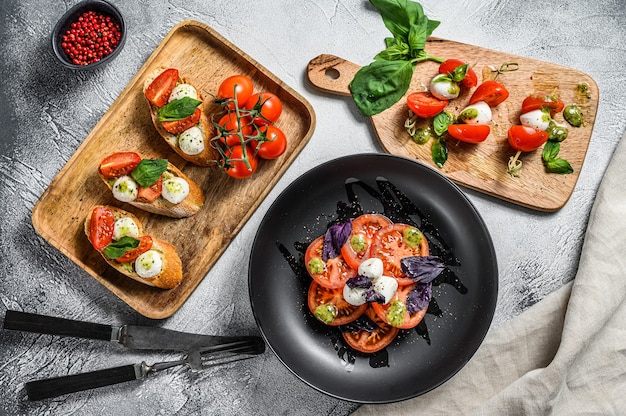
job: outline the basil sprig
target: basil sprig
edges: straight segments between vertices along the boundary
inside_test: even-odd
[[[141,186],[145,188],[153,185],[167,169],[168,165],[168,159],[142,159],[138,166],[131,172],[131,177]]]
[[[566,160],[557,156],[560,151],[560,142],[555,140],[556,141],[548,140],[544,146],[542,153],[542,160],[547,170],[552,173],[563,174],[568,174],[573,173],[573,169],[570,163]]]
[[[173,100],[158,110],[158,120],[162,122],[165,121],[175,121],[184,119],[190,116],[195,112],[197,107],[202,103],[202,101],[188,97],[185,97]]]
[[[349,86],[355,103],[363,115],[370,116],[380,113],[399,101],[409,88],[412,77],[418,62],[429,60],[440,62],[444,60],[428,54],[425,50],[426,40],[441,22],[428,19],[425,15],[421,4],[408,0],[369,0],[377,8],[387,29],[392,33],[393,37],[385,39],[386,49],[376,55],[372,63],[361,68],[356,74]]]
[[[134,249],[138,247],[140,242],[138,239],[129,236],[125,236],[117,240],[112,242],[103,249],[103,253],[110,259],[116,259],[124,255],[128,251]]]

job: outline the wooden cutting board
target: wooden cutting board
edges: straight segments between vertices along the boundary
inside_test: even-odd
[[[313,133],[315,122],[315,112],[305,99],[249,56],[204,24],[193,21],[183,21],[173,28],[102,117],[75,153],[54,179],[33,208],[32,221],[37,232],[135,310],[148,317],[158,319],[170,316],[180,307],[204,278],[222,253],[306,144]],[[179,68],[181,74],[202,90],[206,100],[216,93],[220,83],[229,75],[244,74],[252,78],[256,91],[269,91],[278,95],[283,103],[283,111],[276,125],[284,131],[288,140],[287,151],[277,161],[261,160],[257,171],[249,178],[241,180],[231,178],[217,168],[196,167],[180,158],[157,133],[152,123],[148,105],[141,91],[145,76],[159,66]],[[183,281],[176,289],[164,290],[144,285],[122,275],[111,268],[91,246],[83,231],[85,217],[94,204],[111,204],[134,213],[142,222],[146,233],[171,242],[177,249],[183,264]],[[97,174],[99,163],[106,156],[117,151],[135,151],[146,157],[167,158],[201,186],[206,196],[205,204],[194,217],[182,219],[175,219],[148,213],[115,200]],[[246,276],[241,276],[242,291],[245,291]]]
[[[404,123],[409,113],[405,98],[381,113],[370,118],[380,144],[386,152],[414,159],[438,171],[456,183],[501,199],[530,208],[543,211],[556,211],[563,207],[571,196],[581,171],[592,133],[598,105],[599,91],[596,83],[591,77],[579,71],[554,64],[438,38],[430,38],[425,46],[429,54],[446,59],[455,58],[468,62],[477,74],[479,82],[493,78],[492,67],[498,68],[503,63],[519,63],[519,70],[498,75],[498,81],[506,86],[510,93],[509,98],[494,109],[490,136],[480,144],[462,143],[451,138],[447,140],[449,151],[448,160],[441,169],[432,162],[430,142],[422,145],[414,143],[405,130]],[[507,173],[507,162],[515,152],[508,144],[506,136],[510,125],[519,124],[522,100],[530,94],[551,95],[558,94],[566,105],[574,103],[580,107],[584,116],[584,126],[579,128],[569,127],[568,138],[562,142],[559,156],[569,161],[575,171],[571,174],[563,175],[546,172],[541,159],[541,149],[520,155],[524,165],[520,177],[514,178]],[[307,70],[308,78],[313,85],[329,93],[350,96],[349,85],[360,66],[336,56],[325,54],[311,60]],[[424,91],[438,70],[438,64],[429,60],[418,64],[408,92]],[[446,109],[457,115],[468,103],[474,88],[467,90],[463,89],[459,98],[451,101]],[[588,84],[589,96],[577,91],[580,84]],[[559,123],[567,124],[560,113],[553,118]],[[432,120],[421,119],[420,126],[428,126]]]

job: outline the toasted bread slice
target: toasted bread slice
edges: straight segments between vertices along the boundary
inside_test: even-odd
[[[164,289],[170,289],[179,285],[183,277],[182,267],[182,263],[173,245],[166,241],[152,237],[152,245],[151,249],[158,253],[162,262],[162,267],[160,273],[153,277],[149,278],[142,277],[134,270],[136,270],[134,261],[125,263],[121,263],[113,259],[108,258],[103,251],[98,250],[108,264],[122,274],[139,282],[147,285]],[[86,217],[84,225],[84,231],[91,243],[91,229],[92,213],[96,208],[101,207],[108,209],[111,211],[115,220],[125,217],[130,218],[134,221],[138,228],[140,237],[145,235],[143,229],[142,225],[138,218],[131,213],[112,206],[107,206],[97,205],[92,208]]]
[[[166,172],[161,176],[165,178],[172,177],[178,177],[183,179],[189,184],[189,193],[183,201],[177,204],[170,202],[162,196],[160,196],[152,201],[139,197],[133,201],[127,202],[130,204],[145,211],[174,218],[182,218],[192,216],[198,212],[204,203],[205,197],[203,191],[197,184],[174,165],[168,161],[168,166]],[[103,181],[112,192],[114,179],[105,177],[99,167],[98,174]],[[141,155],[138,156],[143,159]]]
[[[200,120],[197,126],[202,133],[203,139],[203,150],[197,154],[187,154],[179,146],[179,135],[168,132],[163,126],[161,122],[158,118],[158,107],[148,101],[153,124],[158,132],[176,153],[186,160],[200,166],[211,166],[216,165],[220,157],[219,153],[210,143],[211,137],[212,125],[204,110],[201,112]],[[143,89],[144,97],[148,88],[158,75],[159,75],[168,68],[160,67],[151,72],[144,81]],[[194,86],[197,92],[199,100],[203,101],[201,107],[205,104],[201,91]],[[189,81],[181,77],[177,82],[192,85]]]

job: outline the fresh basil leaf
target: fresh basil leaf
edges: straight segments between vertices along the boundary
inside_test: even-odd
[[[465,77],[467,73],[469,66],[468,64],[463,64],[454,69],[451,75],[451,78],[453,82],[458,82],[462,81]]]
[[[423,50],[425,48],[427,36],[426,33],[426,25],[412,25],[410,28],[408,38],[408,44],[411,51],[416,53]],[[427,21],[428,20],[424,15],[424,19]]]
[[[555,158],[557,159],[550,160],[544,163],[547,169],[550,173],[566,174],[573,173],[573,168],[567,160],[560,158]]]
[[[173,100],[158,110],[158,121],[174,121],[181,120],[190,116],[195,112],[197,107],[203,102],[186,96],[180,99]]]
[[[350,235],[352,230],[352,223],[350,219],[347,221],[331,225],[324,234],[324,238],[322,254],[322,259],[325,261],[337,257],[341,254],[341,249]]]
[[[422,6],[419,3],[408,0],[369,0],[378,10],[387,29],[395,36],[401,36],[404,40],[408,38],[411,26],[419,22],[420,18],[424,15]]]
[[[434,117],[433,122],[433,129],[436,135],[439,137],[443,136],[447,131],[448,126],[454,123],[454,115],[448,112],[444,111]]]
[[[125,236],[117,240],[112,242],[103,249],[103,252],[107,258],[111,259],[115,259],[120,257],[124,255],[127,251],[137,248],[139,245],[139,240],[129,236]]]
[[[389,61],[398,60],[408,60],[409,56],[409,47],[406,43],[402,42],[395,43],[397,44],[389,46],[383,51],[377,54],[374,58],[374,60],[385,60]]]
[[[548,162],[552,160],[556,159],[557,156],[560,150],[560,143],[558,142],[557,142],[550,141],[546,142],[542,151],[542,159],[544,162]]]
[[[377,60],[360,69],[355,75],[349,86],[354,100],[361,113],[366,116],[371,116],[379,113],[390,107],[394,104],[399,101],[406,92],[410,84],[415,66],[416,65],[408,61],[397,61]]]
[[[423,284],[418,284],[411,290],[407,296],[406,301],[407,310],[411,316],[416,313],[420,310],[428,306],[432,297],[432,283],[421,283]]]
[[[358,276],[350,278],[345,282],[347,286],[352,289],[356,287],[361,288],[370,288],[372,285],[372,281],[368,277],[360,275],[356,275]]]
[[[436,28],[440,25],[440,21],[432,20],[429,19],[427,24],[427,28],[426,33],[427,37],[431,36],[431,35]]]
[[[164,159],[142,159],[138,166],[131,172],[131,177],[142,187],[146,188],[153,185],[167,169],[168,165],[168,160]]]
[[[401,269],[407,276],[417,283],[430,283],[444,270],[445,265],[438,256],[409,256],[401,259]]]
[[[434,140],[432,145],[431,152],[432,158],[434,163],[441,168],[447,160],[448,154],[448,149],[444,138],[439,138],[438,140]]]

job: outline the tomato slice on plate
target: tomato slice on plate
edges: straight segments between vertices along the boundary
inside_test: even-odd
[[[316,281],[312,281],[309,288],[308,295],[308,308],[314,316],[317,308],[323,305],[332,305],[336,311],[336,315],[333,322],[323,322],[330,326],[337,326],[346,324],[355,320],[364,313],[368,306],[367,304],[356,306],[352,305],[344,300],[343,295],[343,291],[341,288],[337,289],[330,289],[319,285]]]
[[[100,251],[110,244],[113,237],[114,225],[115,221],[113,213],[109,208],[99,206],[94,208],[91,214],[90,223],[90,234],[89,239],[95,249]]]
[[[183,119],[171,121],[163,121],[162,124],[163,128],[170,133],[175,134],[179,134],[196,125],[200,121],[201,115],[201,110],[199,106],[190,117],[189,116]]]
[[[452,74],[455,69],[462,65],[465,65],[466,63],[458,59],[448,59],[439,65],[439,74]],[[478,79],[476,74],[473,69],[468,67],[465,77],[461,80],[461,84],[466,87],[469,88],[475,87],[478,83]]]
[[[391,220],[380,214],[363,214],[356,218],[352,222],[352,231],[341,251],[342,256],[349,266],[358,271],[359,264],[370,256],[371,242],[376,232],[385,227],[392,224]]]
[[[376,303],[372,303],[371,306],[381,320],[382,319],[386,324],[393,325],[388,318],[388,313],[394,302],[402,302],[406,307],[406,298],[415,286],[415,284],[411,285],[399,286],[395,294],[389,303],[385,304]],[[401,324],[396,326],[401,329],[411,329],[418,325],[424,317],[427,311],[428,307],[423,308],[412,315],[407,311],[405,306],[404,311],[404,316]]]
[[[142,254],[150,250],[153,244],[153,239],[148,235],[139,237],[139,245],[135,248],[127,251],[121,256],[115,259],[116,261],[121,263],[134,261],[136,259]]]
[[[349,266],[341,254],[334,258],[324,261],[322,257],[324,237],[320,236],[309,245],[305,253],[305,263],[307,270],[313,279],[322,286],[332,289],[336,289],[343,288],[343,286],[348,279],[357,275],[357,270]]]
[[[481,124],[453,124],[448,126],[448,133],[454,138],[460,141],[468,143],[479,143],[483,141],[488,137],[490,133],[490,129],[489,125]]]
[[[563,111],[564,107],[563,101],[559,98],[554,96],[550,96],[530,95],[523,100],[522,105],[522,114],[539,109],[548,109],[552,118],[557,113]]]
[[[134,152],[118,152],[108,156],[100,162],[100,171],[105,178],[115,178],[129,174],[138,166],[141,161],[140,155]]]
[[[470,105],[480,101],[486,102],[490,107],[494,107],[506,100],[508,98],[509,94],[508,90],[501,84],[493,80],[487,80],[477,87],[470,99],[469,103]]]
[[[374,353],[379,351],[388,346],[395,338],[400,329],[387,324],[381,320],[371,307],[368,307],[365,311],[365,313],[372,321],[378,325],[377,329],[371,332],[366,331],[361,329],[355,332],[346,331],[341,334],[348,345],[355,350],[365,353]]]
[[[396,278],[399,285],[410,285],[414,283],[412,279],[406,276],[401,267],[401,259],[405,257],[420,256],[425,256],[429,255],[429,246],[426,238],[420,230],[413,226],[406,224],[396,223],[388,226],[378,231],[374,236],[371,249],[370,256],[379,258],[383,261],[384,275]]]
[[[445,108],[449,101],[438,99],[428,92],[421,91],[412,93],[407,96],[407,105],[412,112],[419,117],[426,118],[433,117],[441,112]]]
[[[176,85],[179,77],[179,73],[177,69],[173,68],[170,68],[165,70],[155,78],[146,90],[145,95],[149,102],[158,107],[164,106],[168,101],[172,91]]]

